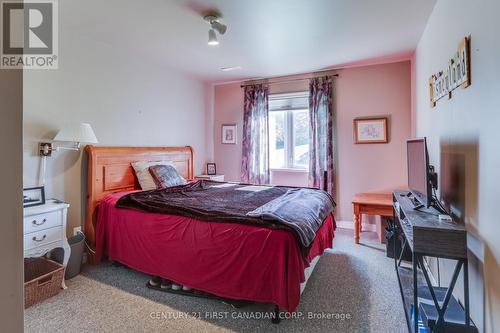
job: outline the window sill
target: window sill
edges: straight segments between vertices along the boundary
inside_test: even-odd
[[[304,173],[309,173],[309,171],[308,169],[290,168],[273,168],[275,169],[270,169],[271,172],[287,172]]]

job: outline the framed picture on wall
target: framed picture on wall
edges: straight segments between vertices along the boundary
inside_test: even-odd
[[[23,189],[23,207],[29,207],[41,205],[45,204],[45,193],[44,188],[42,185],[41,187],[37,187],[27,188]]]
[[[236,144],[237,142],[237,125],[235,124],[223,124],[222,127],[222,144]]]
[[[379,118],[360,118],[354,119],[354,136],[355,144],[383,143],[388,143],[388,134],[387,117],[381,117]]]

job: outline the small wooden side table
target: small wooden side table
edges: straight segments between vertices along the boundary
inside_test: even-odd
[[[359,193],[354,196],[352,203],[353,204],[354,216],[354,239],[356,244],[359,244],[360,233],[361,231],[362,214],[377,215],[390,217],[394,216],[393,208],[392,195],[389,193]]]

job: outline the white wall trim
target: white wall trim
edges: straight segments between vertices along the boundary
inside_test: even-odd
[[[345,229],[349,229],[354,230],[354,225],[353,221],[341,220],[336,220],[336,223],[337,227]],[[376,232],[376,224],[367,224],[363,223],[362,226],[362,231],[365,231]]]

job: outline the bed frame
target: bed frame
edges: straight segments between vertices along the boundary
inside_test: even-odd
[[[88,254],[88,262],[92,264],[100,264],[93,254],[95,250],[95,235],[98,205],[101,200],[107,195],[115,192],[128,191],[140,188],[131,163],[139,161],[155,161],[166,160],[172,162],[181,176],[189,180],[194,179],[194,152],[191,146],[181,147],[98,147],[89,144],[85,149],[88,156],[87,201],[84,232],[89,249]],[[305,271],[305,280],[300,286],[300,294],[304,290],[307,282],[318,261],[319,256],[313,260]],[[280,323],[279,308],[275,306],[272,323]]]
[[[114,192],[127,191],[136,189],[140,189],[138,182],[132,167],[131,163],[139,161],[155,161],[166,160],[173,163],[181,176],[189,180],[194,178],[194,152],[191,146],[181,147],[97,147],[89,144],[85,149],[88,157],[87,200],[84,231],[89,249],[89,253],[88,262],[92,264],[99,264],[92,253],[95,251],[95,231],[98,206],[99,202],[107,195]]]

